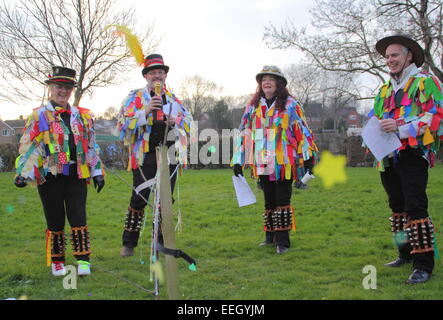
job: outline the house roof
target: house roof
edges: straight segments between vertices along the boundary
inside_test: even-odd
[[[2,123],[6,126],[10,128],[12,131],[14,128],[10,126],[7,122],[7,120],[5,121],[0,119],[0,123]]]
[[[24,120],[18,119],[20,120],[5,120],[4,122],[8,124],[11,128],[24,128],[26,123],[26,121]]]

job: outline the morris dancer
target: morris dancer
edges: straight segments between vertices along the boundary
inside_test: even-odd
[[[168,135],[166,145],[171,148],[178,148],[178,159],[181,164],[187,165],[187,137],[192,126],[192,118],[190,113],[172,93],[165,89],[165,83],[170,66],[165,65],[162,56],[158,54],[150,54],[145,59],[142,74],[147,82],[147,86],[132,91],[123,102],[119,115],[116,135],[129,147],[129,163],[128,170],[132,170],[133,176],[133,189],[128,209],[122,237],[123,246],[120,252],[121,257],[132,256],[135,247],[137,246],[141,228],[144,220],[144,212],[151,189],[146,187],[138,194],[135,190],[143,183],[155,177],[157,172],[156,147],[161,145],[165,140],[165,131],[167,124],[172,137]],[[171,187],[173,191],[177,173],[177,159],[170,159],[170,172],[172,176],[171,181]],[[159,232],[158,238],[161,245],[163,244],[161,230]]]
[[[284,75],[277,66],[264,66],[262,71],[255,76],[258,84],[256,93],[246,107],[240,126],[241,135],[236,143],[236,149],[232,161],[235,176],[243,175],[242,167],[249,164],[252,169],[252,175],[259,178],[264,194],[265,205],[264,220],[265,240],[260,245],[276,244],[276,253],[281,254],[287,252],[290,246],[289,230],[295,230],[295,219],[294,212],[291,206],[292,182],[297,181],[305,174],[304,170],[305,162],[309,162],[309,168],[315,164],[315,158],[318,151],[314,141],[314,137],[307,124],[302,106],[290,95],[286,87],[287,81]]]
[[[51,76],[44,82],[48,84],[49,94],[49,102],[45,105],[35,109],[29,117],[20,141],[19,157],[16,162],[16,173],[15,186],[20,187],[27,186],[27,181],[35,181],[38,186],[38,190],[43,206],[47,224],[46,239],[46,249],[48,265],[51,264],[52,274],[56,276],[65,275],[65,247],[66,243],[64,229],[66,216],[71,227],[71,240],[75,258],[78,264],[78,275],[87,275],[91,273],[89,258],[91,252],[88,228],[86,218],[87,185],[92,178],[98,193],[104,187],[103,171],[96,147],[92,116],[89,110],[68,104],[69,100],[76,85],[76,71],[65,67],[53,67]]]
[[[434,267],[434,229],[431,219],[428,214],[428,199],[426,193],[428,178],[428,168],[433,166],[436,152],[442,139],[443,126],[441,120],[443,116],[443,97],[440,83],[437,78],[418,68],[424,64],[424,52],[420,45],[408,36],[398,34],[383,38],[376,43],[376,49],[385,59],[386,64],[389,70],[390,78],[381,88],[374,102],[374,108],[368,116],[375,116],[380,120],[381,128],[386,132],[395,132],[401,140],[402,146],[378,164],[382,183],[388,196],[389,206],[392,211],[391,224],[394,236],[408,235],[406,241],[397,241],[399,255],[396,260],[385,265],[389,267],[399,267],[412,261],[413,271],[405,283],[412,284],[421,283],[429,280]]]

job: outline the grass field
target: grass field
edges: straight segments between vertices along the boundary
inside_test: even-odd
[[[390,213],[378,174],[373,168],[347,168],[348,182],[325,190],[320,179],[311,180],[308,190],[294,190],[292,202],[296,210],[297,232],[291,234],[292,247],[286,255],[276,255],[273,247],[259,248],[258,244],[263,238],[262,223],[263,195],[248,178],[259,203],[238,209],[232,185],[230,170],[185,170],[176,188],[174,210],[181,209],[183,220],[183,232],[177,234],[177,245],[197,260],[197,272],[188,271],[186,261],[179,259],[180,289],[183,299],[247,299],[256,300],[277,299],[281,300],[296,299],[443,299],[443,273],[441,260],[436,260],[436,267],[430,282],[415,286],[403,284],[411,272],[411,265],[393,270],[382,265],[397,256],[388,220]],[[148,255],[149,251],[150,227],[146,227],[135,256],[125,259],[119,257],[122,229],[130,192],[130,188],[109,171],[104,190],[98,195],[90,186],[88,200],[88,223],[91,234],[93,275],[78,279],[77,290],[64,290],[61,278],[53,278],[45,264],[44,244],[45,221],[36,188],[32,185],[20,190],[13,186],[13,173],[0,173],[0,234],[2,247],[0,251],[0,299],[25,295],[30,299],[90,300],[95,299],[153,299],[152,294],[142,289],[153,290],[153,283],[149,281]],[[428,192],[430,203],[429,211],[436,226],[438,243],[443,249],[443,164],[438,164],[430,173]],[[363,289],[363,267],[373,265],[377,271],[377,289]],[[66,264],[73,264],[74,260],[68,243]],[[167,299],[166,288],[164,284],[160,288],[161,299]],[[118,171],[126,181],[132,181],[129,173]]]

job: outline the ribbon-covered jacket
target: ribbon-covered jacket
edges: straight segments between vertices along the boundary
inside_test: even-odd
[[[129,147],[129,153],[128,170],[137,168],[143,164],[145,154],[154,150],[149,150],[149,142],[154,120],[152,112],[146,115],[146,108],[149,104],[151,98],[148,87],[133,90],[123,101],[118,117],[118,122],[114,133],[118,138],[124,142],[124,145]],[[175,147],[177,151],[177,159],[183,166],[187,165],[187,158],[188,135],[193,135],[194,126],[191,114],[173,94],[166,90],[165,92],[166,96],[167,104],[163,106],[163,113],[171,116],[176,120],[173,128],[175,143]]]
[[[69,168],[72,163],[76,162],[78,179],[89,179],[93,176],[104,175],[101,161],[99,157],[99,148],[95,140],[95,135],[92,116],[88,109],[72,106],[68,109],[71,114],[70,119],[70,125],[76,149],[76,154],[73,158],[70,153],[69,142],[69,129],[62,119],[59,107],[54,107],[49,101],[46,105],[36,108],[28,118],[20,140],[19,155],[16,161],[16,173],[22,176],[28,180],[36,181],[39,185],[45,182],[45,178],[48,173],[55,175],[60,174],[69,175]]]
[[[271,181],[278,180],[298,180],[304,173],[304,162],[308,160],[315,162],[318,150],[314,140],[314,136],[306,121],[303,108],[293,97],[289,96],[286,102],[286,107],[283,111],[275,109],[275,102],[267,109],[266,100],[262,97],[257,107],[250,104],[247,105],[240,124],[240,134],[235,142],[234,155],[230,164],[251,165],[253,176],[268,175]]]
[[[386,119],[390,118],[396,120],[399,130],[398,134],[402,144],[399,150],[405,149],[408,145],[412,148],[420,148],[432,167],[434,163],[435,155],[439,151],[440,144],[443,139],[443,97],[441,84],[437,78],[428,73],[419,70],[415,65],[411,65],[409,74],[406,78],[404,84],[395,90],[392,80],[388,80],[381,88],[374,101],[374,109],[369,113],[369,117],[375,116],[379,119]],[[378,163],[382,170],[383,163]]]

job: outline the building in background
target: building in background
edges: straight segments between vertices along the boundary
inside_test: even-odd
[[[0,144],[18,144],[25,126],[26,121],[21,117],[21,119],[15,120],[0,120]]]

